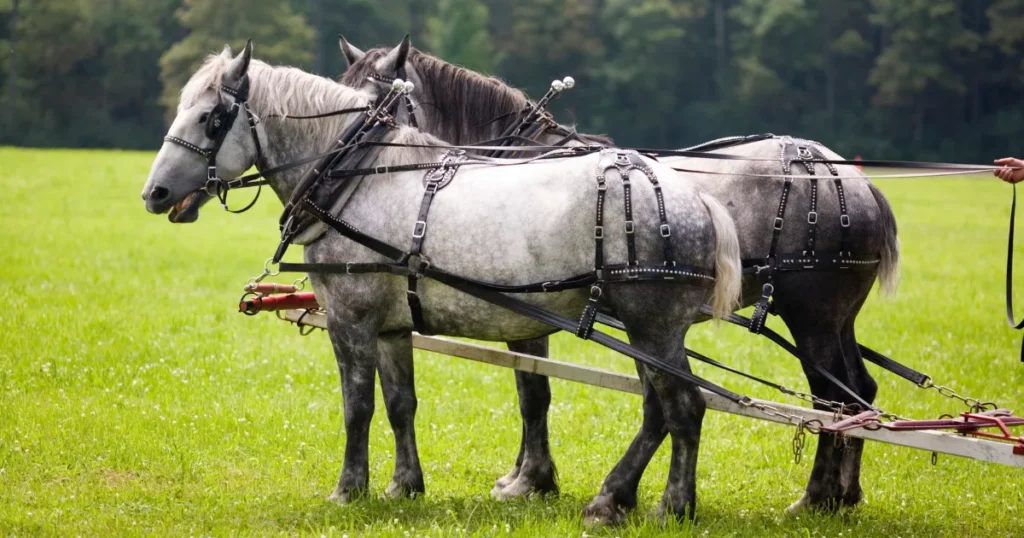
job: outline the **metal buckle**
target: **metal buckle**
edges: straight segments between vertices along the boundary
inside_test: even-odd
[[[633,234],[635,230],[634,221],[630,220],[626,221],[625,222],[625,233],[629,234]]]
[[[762,298],[766,299],[770,298],[774,291],[774,286],[770,283],[765,283],[763,287]]]
[[[818,213],[815,211],[811,211],[810,213],[809,211],[807,218],[807,222],[812,225],[816,224],[818,219]]]
[[[548,292],[551,290],[548,288],[554,284],[554,282],[549,281],[541,283],[541,287],[543,292]]]
[[[346,262],[345,265],[345,274],[352,274],[351,271],[351,267],[353,264],[353,262]]]
[[[812,159],[813,155],[808,147],[798,146],[797,150],[798,156],[802,159]]]
[[[598,299],[602,296],[602,288],[596,285],[592,285],[590,292],[592,301],[596,301]]]
[[[604,237],[604,231],[603,226],[595,226],[595,233],[594,235],[595,239],[603,239]]]
[[[437,191],[440,184],[440,180],[435,180],[431,178],[428,178],[425,190],[431,194],[436,194]]]
[[[660,226],[660,230],[661,236],[667,238],[671,236],[671,230],[669,225],[667,224],[663,224]]]
[[[419,239],[424,237],[425,233],[426,226],[426,222],[421,220],[417,220],[415,224],[413,234],[413,238]]]
[[[208,166],[208,174],[207,176],[208,180],[218,180],[216,166]]]
[[[781,230],[783,227],[784,219],[781,217],[776,217],[773,223],[773,229],[776,230]]]
[[[849,215],[845,214],[843,214],[840,218],[840,223],[843,228],[847,228],[850,227],[850,219]]]

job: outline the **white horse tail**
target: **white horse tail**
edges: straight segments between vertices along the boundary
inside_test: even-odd
[[[702,192],[698,196],[709,212],[715,236],[715,282],[712,300],[713,317],[719,319],[723,318],[734,310],[739,304],[742,282],[742,275],[739,242],[734,222],[725,208],[716,199]]]
[[[891,207],[886,198],[878,188],[869,182],[868,185],[881,213],[881,222],[883,234],[883,247],[880,254],[881,258],[879,268],[880,291],[886,295],[892,295],[896,292],[900,279],[900,243],[897,233],[897,226],[895,217]]]

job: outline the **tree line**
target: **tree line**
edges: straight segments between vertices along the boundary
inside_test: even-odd
[[[577,123],[582,131],[609,133],[621,144],[676,148],[725,135],[770,132],[816,139],[849,156],[980,161],[1020,152],[1024,105],[1024,0],[0,0],[0,86],[2,90],[0,144],[35,146],[157,148],[184,82],[206,55],[253,37],[257,56],[272,63],[286,63],[332,77],[346,66],[337,46],[338,32],[361,48],[395,44],[408,32],[417,47],[460,65],[497,75],[539,98],[552,79],[572,74],[578,86],[556,102],[554,110],[561,121]]]

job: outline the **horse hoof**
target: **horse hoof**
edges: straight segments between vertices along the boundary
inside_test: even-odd
[[[785,511],[786,515],[794,516],[809,513],[838,513],[841,509],[854,505],[848,505],[840,499],[830,498],[822,500],[813,500],[806,492],[800,499],[789,506]]]
[[[504,476],[496,480],[494,488],[491,493],[494,495],[514,482],[519,476],[521,468],[520,467],[516,467]]]
[[[342,506],[349,504],[352,500],[354,496],[350,493],[352,492],[336,490],[335,492],[330,495],[327,499],[328,501],[336,504]]]
[[[811,511],[811,504],[808,495],[805,493],[801,498],[785,509],[785,513],[792,516],[799,515]]]
[[[604,527],[620,525],[625,521],[627,515],[625,510],[614,502],[609,496],[605,498],[595,498],[583,511],[583,516],[584,524],[589,527]]]
[[[411,485],[398,482],[393,480],[388,486],[385,491],[385,495],[391,499],[406,498],[414,499],[424,492],[422,486],[418,487]]]

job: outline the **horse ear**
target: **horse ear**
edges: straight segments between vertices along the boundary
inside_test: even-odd
[[[411,43],[409,35],[407,34],[399,45],[394,49],[388,53],[384,60],[384,67],[392,71],[396,71],[404,67],[411,47]]]
[[[225,57],[223,58],[229,59],[233,58],[234,55],[231,49],[230,44],[225,44],[225,45],[220,54],[220,56]]]
[[[364,57],[365,57],[365,52],[359,49],[350,43],[340,34],[338,34],[339,46],[350,67]]]
[[[227,70],[227,73],[235,80],[239,80],[246,75],[252,55],[252,40],[249,38],[242,52],[236,57],[231,60]]]

